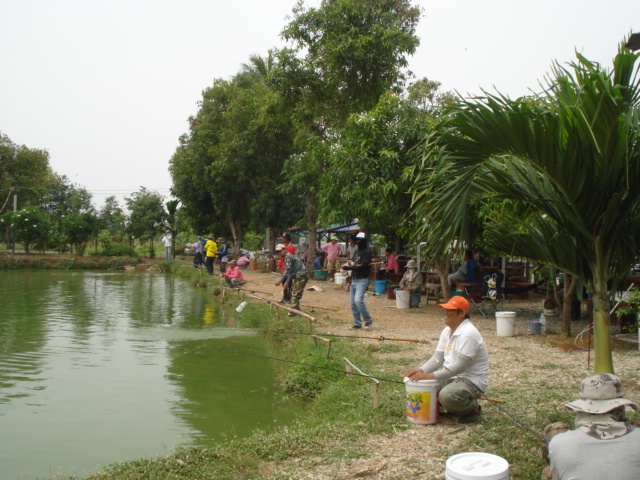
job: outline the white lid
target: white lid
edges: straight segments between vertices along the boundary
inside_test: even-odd
[[[455,455],[447,459],[446,464],[447,478],[452,478],[460,480],[499,480],[508,479],[509,464],[504,458],[491,454],[479,452],[468,452]]]

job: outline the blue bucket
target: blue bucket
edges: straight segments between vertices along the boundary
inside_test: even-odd
[[[378,294],[382,295],[387,293],[387,285],[388,281],[386,279],[384,280],[375,280],[374,285],[375,289],[375,293]]]

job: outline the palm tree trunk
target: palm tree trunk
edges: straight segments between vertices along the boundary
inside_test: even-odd
[[[595,247],[596,255],[596,264],[593,269],[595,273],[594,278],[593,309],[595,359],[594,360],[594,373],[614,373],[611,348],[610,313],[610,304],[605,273],[605,263],[602,257],[603,253],[599,238],[597,238]]]

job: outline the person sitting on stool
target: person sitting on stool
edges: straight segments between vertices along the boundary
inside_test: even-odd
[[[395,293],[401,291],[410,291],[410,308],[418,308],[421,298],[423,287],[422,283],[423,279],[422,275],[419,271],[415,260],[409,260],[406,265],[406,270],[399,284],[399,288],[395,289]]]

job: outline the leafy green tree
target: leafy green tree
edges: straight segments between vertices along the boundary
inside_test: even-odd
[[[98,219],[93,212],[84,212],[82,213],[72,212],[65,215],[60,222],[61,233],[66,242],[71,246],[72,254],[75,247],[75,253],[79,255],[83,254],[89,241],[98,235],[99,225]]]
[[[374,107],[382,95],[390,89],[398,88],[403,78],[402,70],[407,64],[406,56],[414,53],[419,43],[415,30],[421,11],[406,0],[323,0],[318,8],[308,8],[300,1],[294,9],[292,19],[281,34],[293,46],[279,51],[277,65],[271,76],[271,81],[292,105],[291,112],[295,120],[297,153],[285,167],[285,182],[280,188],[285,196],[304,199],[306,207],[306,219],[309,231],[309,263],[313,261],[316,240],[315,236],[320,212],[319,197],[320,178],[327,172],[330,149],[339,141],[340,135],[350,115],[362,113]]]
[[[147,190],[144,186],[139,188],[141,189],[124,198],[129,214],[129,223],[127,227],[128,234],[133,238],[149,242],[149,254],[150,258],[155,258],[154,241],[155,236],[160,232],[166,219],[166,215],[163,198],[159,193]]]
[[[26,253],[30,253],[31,246],[38,244],[45,245],[47,239],[50,231],[50,225],[48,216],[41,207],[29,207],[15,212],[8,212],[0,217],[0,224],[9,228],[15,241],[22,242]]]
[[[73,183],[64,175],[60,176],[54,173],[54,180],[43,199],[43,207],[51,214],[53,218],[59,218],[72,212],[79,213],[94,213],[95,209],[92,204],[92,195],[85,188]]]
[[[383,96],[375,107],[368,112],[350,117],[339,143],[331,152],[326,175],[321,176],[321,207],[327,218],[333,222],[349,223],[356,217],[360,224],[371,230],[384,235],[388,239],[409,239],[409,226],[404,215],[410,208],[412,199],[409,190],[412,180],[404,174],[407,167],[418,164],[422,154],[419,146],[434,122],[434,112],[396,94],[388,93]],[[354,164],[363,166],[354,172]],[[434,89],[439,85],[434,83]]]
[[[592,294],[594,306],[595,372],[613,372],[609,318],[611,292],[606,288],[609,280],[613,285],[612,292],[640,253],[640,188],[640,127],[640,88],[636,63],[638,57],[621,46],[610,72],[579,54],[577,61],[566,67],[555,66],[547,89],[535,99],[512,100],[498,94],[463,101],[445,137],[447,151],[439,150],[440,166],[432,176],[424,176],[423,188],[417,190],[417,215],[429,217],[428,236],[437,245],[427,245],[436,253],[442,251],[443,244],[464,233],[467,204],[480,197],[513,199],[528,206],[527,223],[510,215],[492,217],[486,227],[487,236],[500,251],[554,266],[585,281]]]
[[[110,196],[105,199],[105,202],[99,213],[100,220],[102,229],[106,230],[107,234],[104,238],[108,241],[124,242],[124,240],[126,221],[126,216],[123,210],[119,204],[115,196]]]
[[[261,67],[254,69],[248,67],[229,81],[216,80],[213,86],[203,91],[203,101],[196,117],[191,119],[190,134],[182,137],[180,146],[172,158],[170,169],[174,183],[173,192],[184,204],[187,215],[194,217],[202,229],[233,237],[235,250],[239,251],[243,234],[253,213],[253,227],[265,227],[275,219],[286,218],[282,210],[269,216],[269,208],[263,208],[263,202],[279,185],[283,161],[290,155],[292,140],[290,115],[280,95],[264,81],[271,61],[261,63],[256,55],[251,61]]]
[[[323,0],[318,8],[308,8],[300,1],[293,10],[293,17],[282,33],[283,37],[293,44],[293,49],[281,51],[280,60],[284,65],[282,87],[298,97],[302,97],[307,111],[314,111],[313,119],[317,125],[323,123],[342,125],[352,113],[366,111],[374,107],[382,95],[397,84],[402,77],[402,69],[408,65],[406,56],[414,53],[420,42],[415,32],[421,11],[407,0]]]
[[[95,232],[94,238],[98,235],[99,227],[95,220],[97,214],[92,203],[92,195],[84,188],[72,183],[66,176],[54,174],[52,183],[42,201],[43,207],[50,217],[52,224],[51,246],[61,252],[65,251],[70,238],[76,238],[75,234],[70,236],[64,232],[65,229],[62,224],[63,219],[73,213],[80,215],[92,224],[91,231]],[[86,241],[71,242],[84,251]],[[77,222],[69,222],[68,226],[78,233],[83,229],[76,229]]]
[[[8,137],[0,132],[0,213],[13,208],[13,202],[9,201],[12,189],[13,193],[17,194],[18,208],[21,209],[25,207],[39,205],[41,199],[54,180],[53,173],[49,164],[49,155],[46,150],[32,149],[14,144]]]

